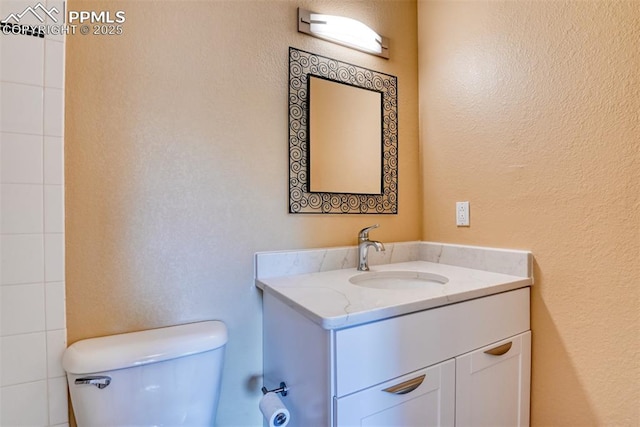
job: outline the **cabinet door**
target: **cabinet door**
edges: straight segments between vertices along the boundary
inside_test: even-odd
[[[463,355],[456,358],[456,427],[500,427],[529,426],[530,369],[531,331],[522,334]]]
[[[361,427],[407,427],[454,426],[455,382],[455,360],[452,359],[434,366],[420,370],[377,386],[372,387],[344,397],[336,399],[336,427]]]

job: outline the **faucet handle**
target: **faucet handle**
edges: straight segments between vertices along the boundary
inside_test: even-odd
[[[358,237],[359,237],[359,241],[365,241],[369,239],[369,231],[372,229],[378,228],[380,224],[375,224],[360,230]]]

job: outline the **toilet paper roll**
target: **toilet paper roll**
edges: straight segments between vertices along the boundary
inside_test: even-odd
[[[263,415],[268,422],[268,427],[286,427],[290,419],[290,414],[288,410],[277,394],[273,392],[267,392],[260,401],[259,407]]]

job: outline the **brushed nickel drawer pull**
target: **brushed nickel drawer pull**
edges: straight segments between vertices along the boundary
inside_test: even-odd
[[[423,375],[393,386],[387,388],[382,390],[383,391],[390,393],[401,395],[409,393],[418,388],[422,383],[426,376],[424,373]]]
[[[512,342],[507,342],[509,343],[504,344],[488,350],[484,351],[485,354],[487,354],[495,356],[500,356],[505,354],[510,350],[512,346]]]

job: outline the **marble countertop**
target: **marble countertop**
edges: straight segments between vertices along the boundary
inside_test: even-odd
[[[371,272],[394,271],[414,271],[438,274],[446,277],[450,280],[445,284],[417,289],[374,289],[352,284],[348,279],[362,273],[354,268],[346,268],[334,270],[276,277],[258,277],[255,284],[264,291],[271,294],[326,329],[336,329],[353,326],[418,311],[437,307],[533,285],[531,278],[419,260],[370,266]]]

